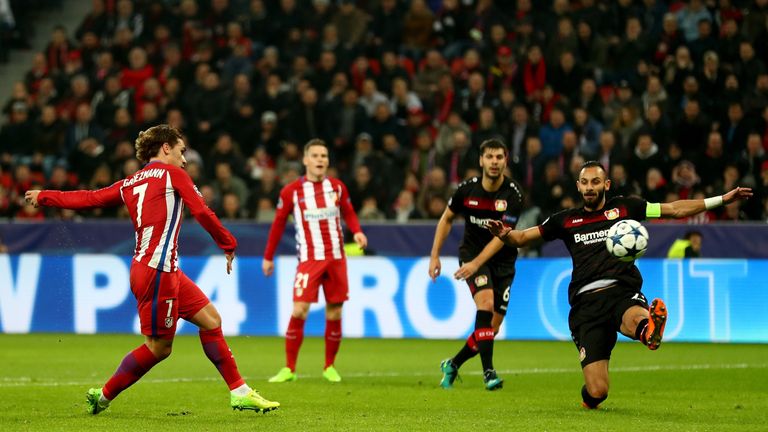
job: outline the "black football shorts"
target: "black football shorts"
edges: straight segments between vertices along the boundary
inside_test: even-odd
[[[577,296],[569,314],[569,326],[572,338],[579,352],[579,357],[582,368],[588,364],[600,360],[608,360],[617,341],[617,334],[620,330],[623,316],[627,309],[633,306],[640,306],[647,309],[649,305],[644,295],[640,292],[616,285],[599,291],[583,293]]]

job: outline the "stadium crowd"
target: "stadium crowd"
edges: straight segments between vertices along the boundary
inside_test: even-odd
[[[719,220],[768,220],[768,0],[505,0],[92,0],[92,9],[73,32],[63,27],[52,29],[48,48],[37,54],[23,81],[13,83],[13,96],[1,106],[5,118],[0,133],[0,217],[18,219],[124,217],[123,210],[67,211],[35,208],[24,203],[24,190],[37,187],[61,190],[104,187],[140,169],[132,144],[140,131],[162,122],[182,129],[188,145],[188,170],[206,201],[224,219],[272,220],[280,187],[301,175],[302,145],[312,137],[323,138],[331,146],[333,173],[348,184],[352,203],[362,220],[439,219],[454,188],[464,178],[478,174],[478,145],[488,138],[501,137],[510,149],[509,175],[526,188],[526,210],[520,225],[531,226],[559,209],[578,205],[575,176],[584,160],[598,160],[610,171],[613,194],[640,194],[652,202],[710,196],[740,185],[755,188],[756,198],[695,217],[693,224]]]

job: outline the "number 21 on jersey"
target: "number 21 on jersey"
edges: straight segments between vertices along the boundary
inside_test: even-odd
[[[302,294],[304,289],[306,289],[308,284],[309,273],[304,273],[299,272],[296,275],[294,286],[295,294],[299,298]]]

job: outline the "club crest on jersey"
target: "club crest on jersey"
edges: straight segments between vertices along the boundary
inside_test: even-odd
[[[606,218],[606,219],[611,220],[617,219],[620,215],[619,209],[615,208],[603,212]]]
[[[507,208],[507,201],[505,200],[496,200],[495,203],[495,207],[496,211],[502,212],[506,210]]]
[[[579,360],[580,362],[584,360],[586,357],[586,351],[584,347],[581,347],[579,351]]]
[[[479,275],[474,279],[475,285],[479,287],[484,286],[488,283],[488,280],[486,275]]]
[[[171,317],[166,317],[165,320],[165,327],[167,328],[171,328],[173,325],[173,318]]]

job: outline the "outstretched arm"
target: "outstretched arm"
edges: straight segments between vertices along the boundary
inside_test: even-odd
[[[538,226],[531,227],[521,231],[506,227],[501,221],[495,220],[490,220],[488,226],[489,230],[505,244],[512,247],[522,247],[534,241],[542,238],[541,232]]]
[[[453,220],[455,216],[454,212],[449,209],[451,208],[446,208],[437,225],[430,256],[429,271],[429,276],[432,280],[434,282],[441,272],[441,265],[439,255],[444,242],[451,230]]]
[[[740,200],[745,200],[753,195],[751,188],[738,187],[723,195],[704,199],[686,200],[679,200],[667,203],[655,204],[649,203],[648,210],[648,217],[679,218],[684,218]]]
[[[72,209],[77,210],[93,208],[114,207],[123,203],[120,193],[121,180],[109,186],[95,191],[86,190],[70,191],[65,192],[53,190],[30,190],[25,192],[25,200],[35,207],[43,206]]]

